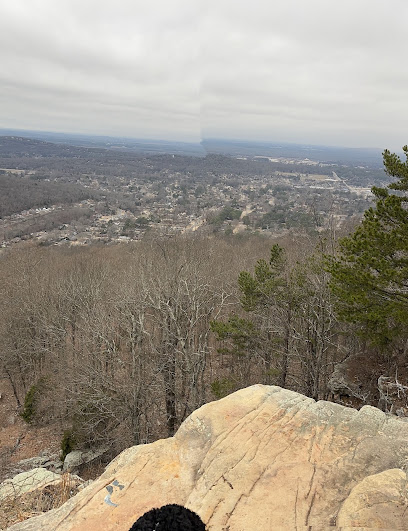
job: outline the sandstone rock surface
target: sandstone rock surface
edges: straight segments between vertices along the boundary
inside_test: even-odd
[[[342,527],[356,527],[384,529],[408,529],[408,502],[407,475],[401,469],[392,469],[365,478],[353,489],[341,508],[338,518],[338,525]]]
[[[387,415],[376,408],[365,406],[359,411],[328,402],[320,402],[278,387],[257,385],[237,392],[221,400],[205,405],[193,413],[182,425],[174,437],[124,450],[107,468],[101,477],[60,508],[12,527],[12,531],[45,530],[72,531],[127,530],[138,517],[149,509],[169,503],[182,504],[197,512],[206,524],[209,531],[240,531],[286,529],[291,530],[320,530],[343,526],[342,529],[391,529],[408,529],[408,502],[406,469],[408,462],[408,422]]]

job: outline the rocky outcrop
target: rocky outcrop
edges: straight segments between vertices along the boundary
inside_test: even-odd
[[[182,425],[174,437],[125,450],[109,465],[102,476],[60,508],[12,527],[13,531],[44,530],[72,531],[127,530],[138,517],[151,508],[170,503],[182,504],[198,513],[211,531],[239,531],[259,529],[320,530],[342,525],[342,529],[367,528],[407,529],[408,502],[406,469],[408,462],[408,422],[388,415],[371,406],[365,406],[359,411],[333,403],[319,402],[282,388],[257,385],[237,392],[217,402],[207,404],[193,413]]]
[[[353,365],[354,359],[349,358],[344,361],[336,364],[333,373],[332,373],[327,385],[328,389],[336,400],[341,402],[345,399],[355,398],[360,399],[362,398],[362,387],[353,370]]]
[[[63,472],[77,473],[83,465],[92,463],[94,461],[100,458],[108,451],[109,451],[109,447],[105,447],[92,450],[85,451],[79,450],[75,450],[66,455],[63,465]]]
[[[20,473],[15,476],[11,479],[6,480],[0,484],[0,502],[4,499],[8,497],[16,498],[33,491],[51,485],[55,485],[61,482],[61,476],[44,468],[39,467],[28,471]]]
[[[21,460],[14,467],[23,471],[27,471],[39,467],[44,468],[53,472],[61,472],[63,467],[63,463],[60,459],[58,454],[50,454],[45,450],[41,455]]]

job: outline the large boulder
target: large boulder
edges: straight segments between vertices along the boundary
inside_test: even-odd
[[[61,477],[60,475],[41,467],[38,467],[31,470],[24,472],[18,474],[11,479],[6,480],[0,484],[0,501],[6,498],[11,497],[16,498],[33,491],[51,485],[55,485],[61,482]]]
[[[407,505],[408,422],[388,415],[371,406],[365,406],[359,411],[329,402],[318,402],[296,393],[276,387],[257,385],[237,392],[217,402],[207,404],[196,411],[184,422],[174,437],[147,445],[136,446],[122,452],[107,468],[101,477],[60,508],[12,527],[13,531],[44,530],[73,531],[128,530],[137,518],[151,508],[170,503],[182,504],[198,513],[206,524],[209,531],[240,531],[258,529],[326,529],[338,526],[341,520],[344,529],[354,528],[386,528],[391,521],[393,529],[406,529],[408,511],[400,510]],[[393,520],[390,514],[396,507],[398,491],[398,512]],[[375,504],[379,499],[382,505],[380,512]]]
[[[361,399],[362,393],[361,384],[356,376],[353,366],[356,356],[353,358],[349,358],[342,362],[336,364],[327,384],[328,389],[336,400],[341,401],[345,399],[356,398]]]
[[[98,448],[94,450],[89,450],[85,451],[79,450],[75,450],[67,454],[64,461],[63,466],[63,471],[66,472],[76,473],[80,470],[81,466],[87,464],[91,463],[104,455],[109,449],[109,447],[105,447],[101,448]]]
[[[403,530],[408,528],[408,508],[407,474],[400,469],[392,469],[365,478],[353,488],[350,494],[343,504],[338,515],[337,524],[342,527],[354,527],[373,529]]]

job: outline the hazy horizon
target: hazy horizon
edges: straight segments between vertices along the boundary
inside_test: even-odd
[[[264,144],[274,146],[282,145],[283,146],[299,146],[315,148],[326,148],[354,150],[365,150],[382,151],[388,147],[349,146],[345,145],[315,144],[309,143],[287,142],[276,140],[270,140],[262,139],[258,140],[241,138],[204,137],[197,141],[181,140],[176,140],[161,138],[137,137],[105,134],[93,133],[82,133],[71,131],[57,131],[34,129],[16,129],[4,127],[0,127],[0,136],[9,136],[9,133],[17,136],[21,135],[28,138],[36,138],[30,135],[48,136],[75,137],[87,139],[97,139],[126,140],[138,142],[167,143],[175,143],[199,145],[209,141],[231,143],[260,145]],[[395,151],[401,152],[401,147]],[[49,143],[53,140],[47,140]],[[2,133],[6,130],[6,134]]]

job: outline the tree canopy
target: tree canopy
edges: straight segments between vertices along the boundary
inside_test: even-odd
[[[361,334],[367,337],[374,343],[385,346],[397,337],[406,336],[406,325],[408,321],[408,145],[402,148],[406,158],[405,162],[396,154],[386,149],[383,153],[384,168],[386,173],[397,180],[386,187],[373,187],[372,191],[375,197],[375,205],[367,210],[361,223],[354,233],[340,241],[340,255],[328,258],[328,268],[332,275],[331,287],[338,299],[337,307],[340,319],[357,324]]]

